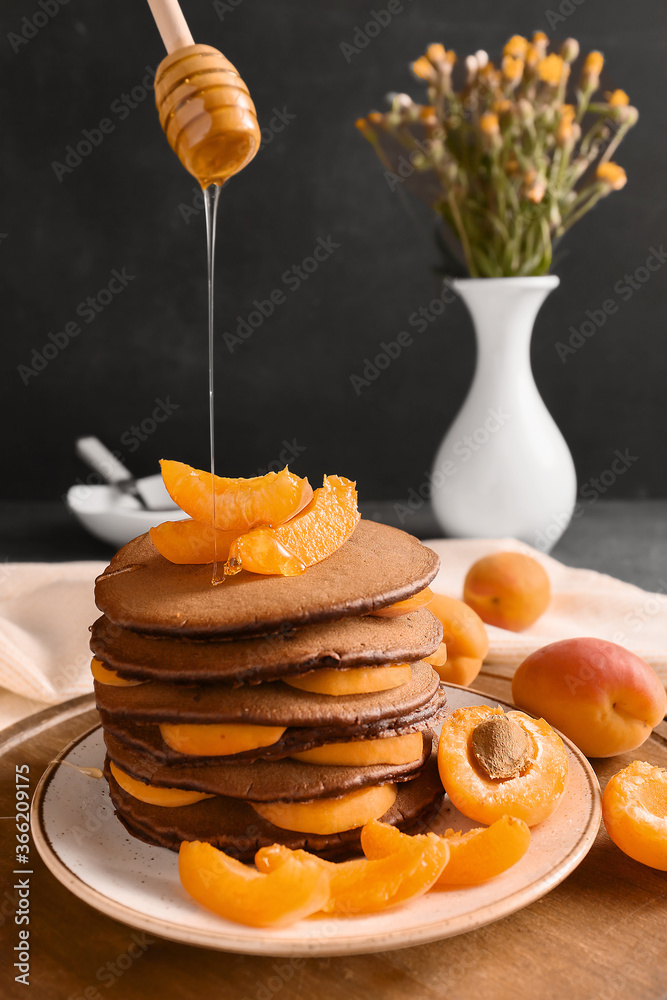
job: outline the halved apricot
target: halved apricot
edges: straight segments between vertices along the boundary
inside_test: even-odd
[[[667,769],[637,760],[615,774],[608,782],[602,797],[602,809],[605,826],[612,841],[628,856],[643,864],[662,871],[667,871]]]
[[[272,745],[280,740],[285,731],[285,727],[276,727],[238,723],[226,724],[182,724],[162,723],[159,728],[163,739],[174,751],[193,756],[206,756],[229,755]]]
[[[381,667],[355,668],[346,669],[324,668],[312,671],[306,674],[283,678],[284,682],[293,687],[306,691],[336,696],[387,690],[403,685],[411,679],[411,668],[409,664]]]
[[[433,885],[446,867],[449,859],[449,846],[438,838],[407,838],[406,844],[389,856],[376,860],[358,859],[340,863],[317,860],[329,877],[330,898],[323,911],[348,915],[384,910],[423,894]],[[302,850],[291,851],[282,845],[275,844],[258,852],[254,860],[259,871],[278,872],[293,856],[305,862],[314,856]]]
[[[212,563],[216,555],[219,560],[224,561],[228,557],[231,544],[240,533],[235,530],[216,530],[215,535],[210,524],[190,519],[178,521],[166,521],[149,529],[150,538],[158,552],[172,563],[179,564],[205,564]],[[216,539],[217,545],[213,546]]]
[[[139,680],[130,680],[120,677],[117,672],[108,668],[97,658],[91,659],[91,672],[95,680],[103,684],[107,684],[113,686],[138,686],[147,682]]]
[[[133,778],[111,761],[110,770],[117,783],[126,793],[143,802],[153,805],[168,807],[172,808],[189,805],[214,796],[210,794],[192,790],[155,786]]]
[[[360,827],[371,819],[378,818],[386,813],[395,802],[397,791],[395,784],[386,784],[353,790],[341,796],[289,802],[253,802],[249,803],[258,814],[280,828],[299,832],[328,835]]]
[[[352,533],[360,518],[357,506],[357,495],[354,483],[342,477],[325,475],[323,486],[316,490],[308,506],[288,522],[278,527],[257,527],[236,539],[231,546],[225,572],[236,572],[241,569],[260,574],[289,576],[300,575],[308,567],[323,560],[342,546]]]
[[[479,822],[490,824],[506,815],[515,816],[532,826],[542,821],[554,812],[565,787],[568,770],[567,754],[561,738],[543,719],[535,720],[521,712],[511,711],[505,716],[502,709],[483,706],[456,709],[443,723],[438,750],[438,769],[445,789],[455,807],[466,816]],[[490,720],[505,718],[507,724],[494,743]],[[514,745],[511,734],[513,724],[522,738]],[[484,757],[484,743],[488,750],[488,756]],[[490,767],[494,760],[498,770]],[[492,777],[492,773],[503,776]]]
[[[285,926],[320,910],[326,905],[329,898],[329,875],[317,861],[292,857],[286,859],[284,864],[269,874],[263,874],[218,850],[208,843],[183,841],[179,851],[179,874],[183,888],[200,904],[224,918],[253,927]]]
[[[342,743],[329,744],[308,750],[291,753],[292,758],[308,763],[327,765],[360,766],[368,766],[376,764],[406,764],[421,759],[423,751],[423,737],[420,731],[398,736]]]
[[[287,467],[280,472],[272,472],[260,477],[232,479],[214,476],[216,524],[217,529],[245,532],[259,524],[278,525],[291,518],[310,502],[313,492],[307,480],[294,476]],[[209,472],[195,469],[181,462],[162,460],[160,464],[165,487],[176,504],[194,519],[206,524],[212,524],[212,478]]]
[[[427,587],[412,596],[381,609],[373,610],[371,617],[397,617],[408,614],[425,607],[433,600],[434,595],[432,590]]]
[[[522,820],[509,816],[504,816],[487,827],[480,827],[464,833],[447,830],[442,839],[448,844],[450,851],[449,862],[436,882],[438,886],[458,886],[478,884],[497,876],[518,862],[529,848],[531,836],[528,825]],[[397,851],[407,842],[416,838],[400,832],[396,827],[375,820],[365,825],[361,835],[362,848],[366,857],[373,859],[384,857]]]

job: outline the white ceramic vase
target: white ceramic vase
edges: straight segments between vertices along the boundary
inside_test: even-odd
[[[432,501],[436,517],[447,537],[519,538],[542,551],[549,551],[568,525],[576,500],[576,479],[573,461],[566,443],[539,394],[533,378],[530,360],[530,341],[535,318],[547,294],[560,284],[557,276],[456,279],[450,283],[464,301],[472,317],[477,337],[477,363],[472,386],[462,407],[438,451],[432,473]]]

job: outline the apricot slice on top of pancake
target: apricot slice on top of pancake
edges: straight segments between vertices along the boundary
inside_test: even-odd
[[[179,564],[207,564],[214,561],[214,533],[211,525],[191,519],[176,521],[165,521],[149,530],[151,539],[158,552],[172,563]],[[231,543],[240,533],[235,530],[216,530],[215,534],[217,558],[224,561],[228,557]]]
[[[360,518],[358,510],[355,483],[339,476],[325,476],[322,487],[316,490],[310,503],[298,514],[279,527],[258,527],[240,536],[232,543],[225,572],[232,573],[243,569],[258,574],[292,576],[300,575],[308,567],[321,561],[340,548],[353,532]]]
[[[278,525],[293,517],[309,503],[314,493],[308,481],[293,474],[285,467],[282,471],[269,473],[261,477],[233,479],[213,476],[213,487],[217,530],[246,532],[258,525]],[[162,460],[160,464],[165,487],[175,503],[193,519],[206,524],[212,524],[212,478],[210,473],[176,461]]]
[[[183,841],[179,851],[179,874],[183,887],[198,903],[222,917],[243,924],[256,927],[285,926],[320,910],[327,904],[329,897],[329,876],[317,859],[290,857],[276,870],[266,874],[242,863],[207,843]]]

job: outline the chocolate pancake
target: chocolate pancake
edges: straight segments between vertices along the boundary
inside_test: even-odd
[[[156,786],[168,788],[180,788],[258,802],[287,801],[305,801],[318,798],[339,796],[355,789],[407,780],[417,774],[424,765],[431,752],[432,734],[428,729],[423,735],[423,751],[419,758],[407,764],[378,764],[363,766],[317,765],[287,758],[272,761],[260,760],[253,762],[215,763],[204,766],[184,764],[180,766],[165,765],[129,747],[105,731],[104,736],[109,758],[126,773],[132,777]]]
[[[360,853],[360,829],[329,835],[303,834],[279,828],[259,816],[248,802],[219,796],[184,807],[168,808],[143,803],[124,792],[105,768],[111,799],[117,815],[130,834],[151,844],[177,850],[183,840],[198,840],[208,842],[243,861],[251,862],[260,847],[278,843],[293,849],[301,848],[331,859],[338,859]],[[421,832],[440,807],[443,791],[437,768],[437,758],[434,751],[422,771],[415,779],[399,784],[395,803],[380,819],[408,832],[416,827]]]
[[[287,630],[271,636],[236,640],[194,639],[148,636],[116,626],[104,615],[92,625],[90,646],[95,655],[122,677],[132,679],[200,683],[218,682],[233,683],[255,683],[318,668],[348,668],[414,661],[434,653],[442,639],[442,625],[427,609],[394,618],[354,617]]]
[[[384,719],[394,719],[425,706],[439,690],[439,676],[429,664],[422,661],[411,665],[411,680],[390,690],[361,694],[335,696],[303,691],[277,681],[251,686],[234,687],[227,685],[180,685],[155,682],[134,686],[123,687],[95,682],[96,703],[100,711],[120,718],[148,722],[196,723],[243,723],[276,726],[343,726],[372,723]]]
[[[100,713],[105,732],[111,733],[117,740],[142,753],[151,755],[158,763],[170,765],[188,764],[192,766],[226,762],[280,759],[292,753],[311,749],[334,743],[380,739],[404,735],[434,726],[441,721],[447,710],[445,697],[442,688],[424,708],[396,719],[382,720],[370,726],[361,724],[345,727],[291,727],[286,729],[281,739],[268,746],[229,755],[192,756],[183,754],[171,748],[163,739],[158,725],[121,720],[104,712]]]
[[[349,539],[339,550],[301,575],[293,577],[263,576],[242,571],[218,586],[212,586],[210,565],[179,565],[171,563],[158,553],[147,534],[134,539],[120,550],[96,582],[95,598],[98,608],[118,626],[152,635],[207,636],[244,636],[259,635],[350,616],[360,616],[402,600],[425,588],[438,572],[439,560],[435,553],[405,532],[362,519]]]

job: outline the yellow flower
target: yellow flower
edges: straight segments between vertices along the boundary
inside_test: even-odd
[[[379,112],[371,112],[367,117],[368,122],[374,125],[382,125],[384,121],[384,115]]]
[[[507,99],[500,99],[493,102],[493,111],[497,114],[502,114],[510,111],[512,107],[511,101]]]
[[[512,55],[505,55],[502,62],[502,69],[505,79],[511,82],[517,82],[522,78],[524,67],[524,63],[522,59],[513,57]]]
[[[538,31],[533,34],[532,43],[537,46],[547,46],[549,42],[548,36],[542,31]]]
[[[624,169],[618,165],[612,162],[600,163],[596,170],[596,176],[597,180],[609,187],[612,190],[619,190],[623,188],[628,180]]]
[[[495,136],[499,134],[499,123],[497,115],[488,111],[480,117],[480,128],[483,134],[490,136]]]
[[[561,57],[553,53],[540,61],[538,65],[538,75],[540,79],[550,85],[555,87],[559,85],[563,76],[565,65],[564,61]]]
[[[431,63],[444,62],[446,58],[446,51],[444,46],[439,43],[433,43],[428,46],[426,50],[426,56]]]
[[[556,137],[557,144],[562,147],[574,144],[581,136],[581,130],[579,125],[571,119],[567,118],[562,118],[557,128]]]
[[[582,74],[584,77],[595,78],[599,77],[604,64],[604,56],[598,51],[592,51],[587,56],[582,70]]]
[[[560,109],[561,113],[561,120],[573,121],[576,116],[576,110],[574,106],[570,104],[563,104]]]
[[[532,68],[536,66],[540,58],[540,51],[535,45],[529,44],[526,51],[525,60],[526,65]]]
[[[422,56],[410,65],[414,74],[414,75],[423,80],[431,81],[435,79],[436,73],[429,59],[425,56]]]
[[[503,48],[503,55],[523,59],[529,44],[527,39],[519,35],[513,35]]]
[[[605,95],[610,106],[618,107],[623,106],[629,106],[629,96],[622,90],[618,89],[612,92],[607,92]]]

